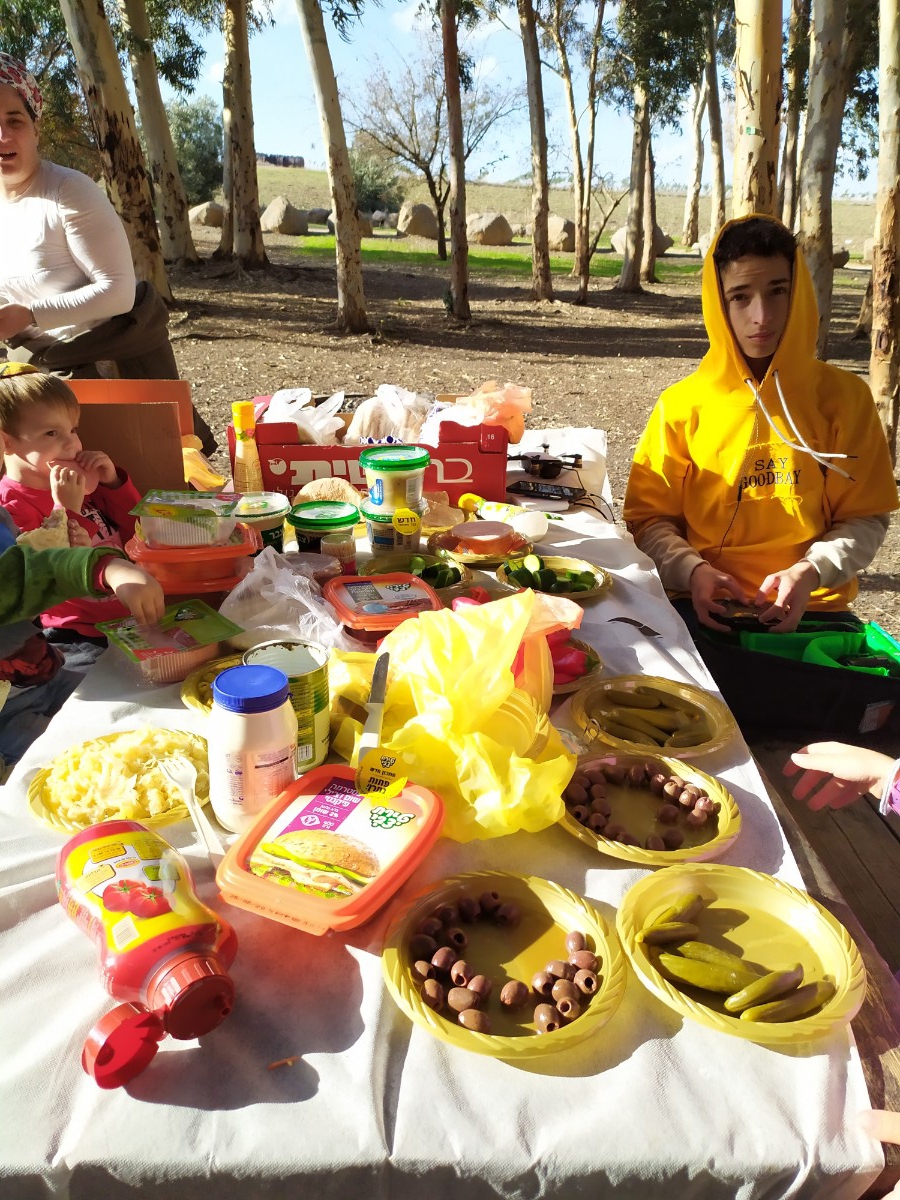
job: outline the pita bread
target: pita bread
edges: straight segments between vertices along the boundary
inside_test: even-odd
[[[29,545],[34,550],[69,548],[70,544],[68,530],[68,518],[66,510],[62,508],[54,508],[51,514],[45,518],[41,525],[35,529],[21,534],[17,538],[17,544]]]

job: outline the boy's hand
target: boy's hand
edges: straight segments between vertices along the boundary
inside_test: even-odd
[[[894,761],[880,752],[838,742],[811,743],[792,754],[783,768],[783,774],[789,777],[801,774],[791,792],[797,800],[806,800],[810,810],[818,810],[826,807],[839,808],[856,801],[867,792],[880,797]],[[823,785],[812,795],[813,789],[824,780]]]
[[[139,565],[118,557],[111,557],[104,567],[103,581],[141,625],[153,625],[159,621],[165,610],[165,598],[161,585]]]
[[[717,570],[708,563],[700,563],[692,572],[689,584],[693,606],[698,619],[702,625],[725,632],[730,632],[729,627],[715,620],[715,615],[723,613],[724,609],[714,597],[714,593],[724,591],[746,606],[750,600],[737,580],[728,574]]]
[[[811,563],[803,559],[786,570],[772,573],[763,580],[754,603],[760,610],[760,621],[768,625],[771,632],[790,632],[796,629],[807,608],[811,594],[820,584],[818,569]],[[776,592],[774,600],[769,599],[769,593]]]
[[[67,529],[70,547],[83,547],[88,548],[92,545],[90,533],[75,519],[69,518],[67,524]]]
[[[95,475],[99,483],[114,489],[122,485],[116,469],[110,458],[103,451],[89,451],[83,450],[76,456],[75,461],[88,477]],[[88,493],[92,492],[95,488],[88,488]]]
[[[85,474],[79,467],[70,463],[56,462],[50,464],[50,491],[55,505],[79,514],[83,506],[85,494]]]

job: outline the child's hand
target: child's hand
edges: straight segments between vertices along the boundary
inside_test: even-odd
[[[55,505],[80,514],[83,505],[85,494],[85,474],[79,467],[70,463],[56,462],[50,464],[50,491]]]
[[[110,458],[103,451],[89,451],[83,450],[76,455],[75,461],[88,477],[95,476],[100,484],[115,488],[120,486],[120,480],[116,469]],[[87,487],[88,495],[93,491],[94,487]]]
[[[67,524],[67,529],[70,547],[84,547],[88,548],[92,545],[90,533],[75,519],[69,518]]]
[[[840,808],[855,801],[867,792],[879,797],[885,786],[893,761],[886,755],[876,751],[836,742],[825,742],[808,745],[793,753],[783,769],[785,776],[793,776],[803,772],[793,789],[792,794],[797,800],[806,800],[811,811],[827,807]],[[812,795],[813,789],[824,780],[822,786]]]
[[[859,1122],[862,1127],[869,1135],[883,1143],[892,1144],[900,1144],[900,1114],[883,1110],[869,1110],[860,1115]],[[900,1183],[890,1192],[885,1194],[885,1200],[900,1200]]]
[[[140,566],[125,559],[112,556],[105,565],[103,579],[105,584],[141,625],[153,625],[159,621],[165,610],[165,597],[160,584]]]

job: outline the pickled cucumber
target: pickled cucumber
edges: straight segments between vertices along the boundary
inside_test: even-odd
[[[827,1003],[835,993],[835,985],[828,981],[819,981],[802,986],[789,995],[765,1004],[757,1005],[746,1009],[740,1013],[740,1020],[767,1022],[777,1022],[794,1020],[807,1014]]]
[[[804,973],[802,965],[796,964],[787,969],[768,973],[752,984],[731,996],[725,1002],[725,1007],[729,1012],[738,1013],[745,1009],[762,1005],[781,997],[799,987],[803,980]]]
[[[732,995],[736,991],[746,987],[757,978],[745,969],[735,969],[714,963],[704,962],[686,958],[674,953],[660,952],[657,962],[660,971],[669,981],[679,985],[683,984],[719,994]]]
[[[702,908],[705,902],[703,897],[698,893],[688,893],[662,911],[646,928],[665,923],[677,921],[692,923]]]
[[[760,972],[746,964],[743,959],[738,956],[713,945],[700,941],[688,941],[678,947],[678,951],[682,956],[698,961],[716,964],[737,971],[749,973],[755,980],[759,980]]]
[[[637,936],[637,941],[652,945],[661,945],[695,938],[699,931],[697,926],[691,923],[682,921],[669,921],[656,923],[641,930]]]

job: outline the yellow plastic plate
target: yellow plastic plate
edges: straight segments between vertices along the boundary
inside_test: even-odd
[[[532,552],[533,544],[517,532],[509,548],[502,553],[488,554],[469,553],[456,550],[457,540],[448,532],[431,535],[427,542],[428,551],[435,556],[461,564],[479,567],[491,567],[499,565],[511,556],[522,556]]]
[[[59,812],[53,802],[50,781],[52,764],[37,773],[28,787],[27,802],[32,815],[44,825],[56,831],[71,834],[100,821],[126,819],[134,819],[149,827],[162,826],[189,819],[188,810],[180,799],[161,814],[149,816],[131,810],[132,806],[126,803],[117,808],[112,803],[102,814],[87,816],[79,820],[70,819]],[[166,747],[160,755],[148,740],[146,755],[134,760],[134,769],[145,780],[151,772],[154,776],[149,782],[164,789],[170,795],[177,795],[177,790],[162,774],[158,759],[167,753],[191,747],[194,756],[207,761],[207,739],[183,730],[163,729],[147,729],[147,734],[164,733],[167,737]],[[135,729],[94,738],[76,747],[83,753],[93,748],[114,747],[125,737],[134,735]],[[202,805],[209,802],[208,785],[204,786],[202,778],[198,776],[197,799]]]
[[[578,602],[590,598],[604,595],[612,586],[612,576],[601,567],[581,559],[559,556],[541,556],[544,565],[549,569],[557,571],[569,570],[583,572],[589,572],[595,576],[596,586],[583,591],[554,593]],[[515,582],[508,577],[506,565],[509,559],[523,557],[522,552],[514,552],[503,555],[503,563],[497,569],[497,576],[500,581],[515,586]]]
[[[588,754],[579,759],[578,770],[597,764],[629,766],[653,763],[662,774],[675,775],[702,788],[720,807],[719,813],[710,816],[705,825],[693,829],[680,819],[676,826],[686,835],[682,848],[669,851],[655,851],[644,848],[643,843],[649,834],[661,832],[665,827],[656,822],[656,814],[662,802],[646,788],[635,788],[624,785],[607,784],[607,796],[612,808],[611,819],[621,824],[642,842],[641,846],[633,846],[598,834],[580,823],[567,809],[560,822],[565,830],[586,844],[610,856],[639,865],[655,868],[710,859],[720,856],[735,842],[741,827],[740,813],[734,798],[718,780],[695,767],[678,760],[655,755],[612,752],[605,754]]]
[[[597,650],[587,643],[571,636],[567,644],[588,654],[594,661],[594,665],[582,677],[569,683],[556,685],[553,686],[553,695],[571,694],[595,680],[602,669],[602,664]]]
[[[866,978],[861,955],[843,925],[805,893],[769,875],[742,868],[710,864],[677,865],[644,878],[627,892],[617,913],[617,926],[622,945],[642,983],[672,1009],[712,1029],[769,1045],[797,1044],[820,1038],[853,1019],[865,998]],[[699,927],[697,938],[741,956],[754,966],[771,971],[802,963],[806,983],[827,979],[835,984],[835,995],[817,1012],[790,1022],[770,1023],[746,1021],[725,1012],[722,998],[690,988],[683,991],[666,980],[652,964],[653,948],[636,942],[638,932],[678,898],[691,893],[699,893],[709,901],[694,921]]]
[[[450,587],[470,586],[473,574],[463,562],[448,562],[447,558],[434,555],[418,555],[399,553],[373,557],[359,563],[358,574],[365,577],[398,572],[407,573],[412,559],[417,558],[423,561],[426,566],[442,563],[456,567],[461,576],[460,580],[446,588],[434,589],[440,595],[450,591]]]
[[[383,968],[387,987],[404,1014],[435,1036],[455,1046],[501,1059],[520,1060],[558,1053],[585,1040],[610,1020],[622,999],[626,978],[625,961],[616,937],[597,911],[575,893],[543,879],[496,872],[466,874],[449,879],[438,890],[423,890],[404,905],[387,932],[383,954]],[[486,1007],[494,1032],[485,1034],[465,1029],[448,1017],[437,1014],[423,1002],[405,949],[418,924],[439,905],[491,890],[522,909],[522,921],[513,929],[501,929],[485,920],[462,926],[471,939],[464,953],[468,962],[493,980],[493,992]],[[509,979],[519,979],[529,985],[535,973],[555,959],[566,958],[565,941],[568,931],[583,931],[592,950],[601,959],[599,988],[579,1018],[551,1034],[537,1035],[531,1018],[536,1001],[511,1014],[501,1010],[498,994]]]
[[[242,663],[242,655],[233,655],[213,660],[186,677],[182,684],[180,694],[182,702],[188,706],[208,714],[211,709],[213,701],[212,694],[212,686],[216,677],[224,670]]]
[[[658,753],[677,758],[694,758],[718,750],[727,743],[737,729],[734,719],[724,702],[695,685],[676,682],[665,678],[641,675],[624,675],[597,680],[576,693],[571,704],[572,718],[588,746],[608,746],[621,751]],[[708,736],[696,744],[687,746],[656,745],[638,740],[627,740],[604,730],[597,720],[597,715],[616,706],[610,692],[626,693],[638,691],[649,687],[670,697],[674,708],[689,704],[702,713],[706,722]]]

